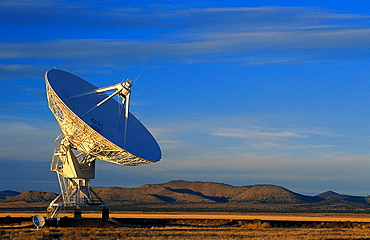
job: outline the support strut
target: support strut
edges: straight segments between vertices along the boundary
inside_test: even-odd
[[[62,134],[56,138],[55,143],[60,146],[55,149],[51,164],[51,170],[56,172],[60,186],[61,194],[54,199],[48,206],[47,211],[48,218],[55,218],[58,214],[61,208],[70,207],[78,208],[82,206],[92,206],[94,205],[105,206],[104,202],[90,186],[90,179],[95,179],[95,159],[79,154],[75,155],[75,154],[67,138],[62,138]]]

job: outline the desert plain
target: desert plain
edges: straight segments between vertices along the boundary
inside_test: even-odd
[[[77,220],[73,219],[73,212],[60,212],[61,223],[58,227],[54,224],[47,224],[42,228],[38,229],[32,224],[31,217],[39,213],[33,212],[2,212],[0,216],[0,239],[92,239],[223,239],[370,239],[370,214],[340,213],[226,213],[212,212],[200,213],[174,212],[111,212],[109,220],[101,220],[101,212],[83,212],[82,219]]]
[[[0,239],[16,239],[20,240],[47,239],[89,239],[93,240],[108,239],[366,239],[370,239],[370,197],[352,196],[329,191],[313,196],[307,196],[293,192],[283,187],[271,185],[252,185],[235,187],[230,185],[210,182],[190,182],[177,180],[162,184],[149,184],[134,189],[113,187],[107,188],[98,187],[94,189],[106,202],[110,211],[109,220],[103,220],[101,210],[89,208],[82,210],[82,219],[74,219],[74,210],[63,210],[59,212],[60,222],[50,221],[42,228],[36,229],[32,222],[31,217],[38,214],[46,218],[46,209],[48,205],[57,195],[49,192],[25,191],[21,193],[12,191],[3,191],[0,201]]]

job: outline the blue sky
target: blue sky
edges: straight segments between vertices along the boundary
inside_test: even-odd
[[[134,167],[126,167],[98,161],[95,179],[91,181],[93,186],[137,187],[146,184],[162,183],[177,179],[192,181],[216,181],[234,185],[275,184],[303,194],[314,195],[330,190],[346,194],[370,196],[370,137],[369,111],[370,99],[370,2],[365,0],[331,1],[195,1],[174,2],[170,1],[12,1],[2,0],[0,4],[0,120],[0,190],[34,190],[60,192],[54,171],[49,171],[49,165],[54,147],[53,140],[61,132],[56,121],[47,107],[43,75],[49,69],[55,67],[73,73],[100,87],[110,85],[128,78],[140,77],[132,88],[131,111],[153,134],[161,146],[163,157],[160,162]]]

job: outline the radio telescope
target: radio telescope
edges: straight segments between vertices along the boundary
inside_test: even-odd
[[[70,73],[61,70],[53,69],[45,72],[45,80],[48,104],[61,129],[62,133],[55,140],[56,145],[50,166],[51,170],[56,172],[60,186],[61,194],[50,203],[48,209],[48,218],[54,218],[58,213],[61,207],[73,206],[77,207],[96,205],[105,206],[104,202],[93,190],[90,186],[90,179],[95,179],[95,160],[99,159],[121,165],[129,165],[134,166],[159,161],[161,157],[161,151],[159,145],[151,134],[139,120],[129,112],[130,97],[132,82],[129,78],[125,81],[108,87],[98,88],[84,80]],[[118,102],[113,96],[118,96]]]
[[[32,220],[37,229],[42,228],[45,224],[45,219],[40,215],[36,215],[32,217]]]

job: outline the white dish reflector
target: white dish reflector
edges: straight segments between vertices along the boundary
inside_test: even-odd
[[[45,224],[45,219],[40,215],[36,215],[32,217],[32,220],[34,224],[37,228],[42,228]]]
[[[159,145],[151,134],[139,120],[129,112],[127,118],[118,111],[118,103],[115,99],[110,98],[98,107],[94,107],[109,96],[106,92],[96,92],[98,88],[84,80],[70,73],[61,70],[53,69],[45,72],[45,80],[49,107],[54,115],[63,133],[72,145],[72,147],[85,154],[101,160],[123,165],[137,165],[159,161],[161,157],[161,151]]]

